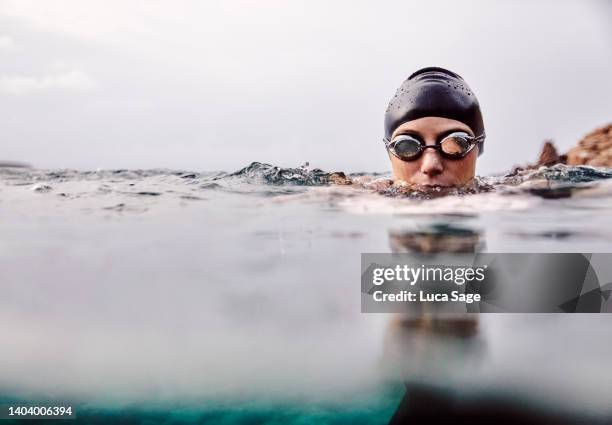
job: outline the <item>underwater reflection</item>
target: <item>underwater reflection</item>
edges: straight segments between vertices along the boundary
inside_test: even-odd
[[[381,364],[386,376],[403,383],[405,392],[389,422],[393,424],[449,423],[456,424],[478,424],[501,423],[542,424],[608,423],[609,418],[590,416],[582,411],[564,409],[564,406],[544,403],[528,398],[526,394],[509,391],[495,379],[502,379],[490,367],[494,357],[492,334],[481,330],[480,316],[476,314],[440,314],[422,309],[418,314],[404,315],[394,315],[387,325],[383,345]],[[469,227],[457,220],[448,218],[448,220],[419,228],[406,230],[393,230],[389,232],[389,243],[393,253],[473,253],[482,250],[485,245],[484,233]],[[537,342],[531,341],[528,346],[522,345],[520,349],[535,349]],[[546,270],[551,265],[542,265]]]
[[[485,342],[479,333],[478,315],[465,314],[441,315],[422,309],[419,315],[394,315],[387,327],[384,341],[383,362],[385,373],[402,380],[406,388],[406,392],[392,420],[393,423],[404,423],[425,418],[434,412],[439,413],[443,405],[431,397],[431,391],[428,387],[428,382],[451,379],[455,368],[478,367],[478,362],[485,354],[486,347]],[[423,228],[407,230],[390,230],[389,235],[389,243],[393,253],[474,253],[484,248],[484,238],[480,231],[448,222],[430,224]],[[448,398],[448,394],[434,392],[438,397]],[[449,411],[446,415],[450,418],[453,413]]]
[[[389,243],[393,253],[425,253],[429,254],[438,253],[471,253],[481,251],[484,247],[484,240],[479,232],[468,228],[446,223],[435,223],[421,230],[403,231],[389,231]]]
[[[442,253],[474,253],[484,248],[484,239],[481,232],[464,226],[444,222],[432,224],[426,227],[414,230],[390,230],[389,235],[389,242],[393,253],[423,253],[427,254]],[[416,334],[420,339],[427,338],[441,339],[448,338],[470,338],[478,334],[478,316],[471,314],[438,315],[428,311],[424,307],[418,316],[411,314],[396,314],[391,320],[388,329],[385,347],[390,349],[397,343],[401,347],[407,348],[405,342],[413,340]],[[408,356],[413,360],[412,356]]]

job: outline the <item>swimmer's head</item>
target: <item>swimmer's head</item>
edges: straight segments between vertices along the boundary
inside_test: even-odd
[[[404,181],[415,186],[435,186],[458,187],[464,186],[472,181],[475,175],[476,158],[483,152],[484,126],[479,104],[474,94],[467,84],[459,75],[441,68],[430,67],[422,69],[414,73],[402,84],[389,104],[385,116],[385,139],[392,165],[394,179]]]

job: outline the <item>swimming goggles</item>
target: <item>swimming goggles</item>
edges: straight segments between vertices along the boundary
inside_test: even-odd
[[[485,136],[484,132],[481,136],[475,137],[471,136],[464,132],[454,132],[444,137],[434,145],[426,145],[425,142],[415,136],[407,134],[400,134],[390,141],[387,137],[383,139],[386,147],[389,152],[401,160],[406,161],[412,161],[417,159],[424,153],[425,149],[430,148],[437,150],[442,157],[449,159],[462,159],[472,151],[476,145],[480,145],[484,142]]]

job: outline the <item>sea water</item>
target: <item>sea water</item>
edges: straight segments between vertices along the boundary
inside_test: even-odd
[[[107,170],[89,171],[0,168],[0,403],[72,404],[79,422],[182,423],[387,423],[403,396],[405,373],[458,394],[500,393],[500,397],[522,397],[537,405],[600,418],[612,413],[612,345],[609,341],[612,315],[552,315],[484,314],[479,317],[478,335],[471,349],[449,337],[429,337],[426,351],[407,345],[401,373],[388,365],[385,344],[390,316],[360,312],[360,254],[364,252],[421,251],[442,247],[497,252],[611,252],[612,239],[612,170],[560,165],[479,179],[484,190],[440,196],[370,190],[360,185],[335,185],[327,172],[305,168],[286,169],[256,162],[234,173],[161,170]],[[375,173],[361,173],[348,178],[383,177]]]

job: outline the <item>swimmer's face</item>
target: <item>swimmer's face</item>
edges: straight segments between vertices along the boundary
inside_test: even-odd
[[[391,161],[394,181],[403,181],[409,184],[424,187],[430,186],[461,187],[471,182],[475,175],[476,160],[478,155],[478,148],[476,147],[465,157],[461,159],[451,159],[443,158],[435,149],[426,149],[418,159],[411,161],[403,161],[393,155],[389,154]],[[400,134],[408,134],[416,136],[427,145],[435,145],[437,140],[453,131],[462,131],[474,136],[470,127],[459,121],[451,119],[436,117],[424,117],[404,123],[394,130],[391,140]]]

